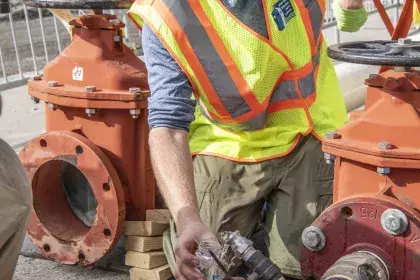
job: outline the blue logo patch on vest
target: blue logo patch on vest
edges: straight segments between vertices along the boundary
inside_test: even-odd
[[[285,29],[287,24],[292,18],[296,16],[292,5],[290,1],[291,0],[279,0],[273,7],[272,16],[279,30],[281,31]]]

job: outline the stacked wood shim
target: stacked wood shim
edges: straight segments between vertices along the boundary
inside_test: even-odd
[[[162,235],[169,227],[170,214],[168,209],[158,209],[156,210],[148,210],[146,214],[146,221],[126,221],[124,229],[124,233],[126,237],[125,249],[126,248],[125,264],[131,267],[130,272],[130,280],[168,280],[172,275],[162,248]]]

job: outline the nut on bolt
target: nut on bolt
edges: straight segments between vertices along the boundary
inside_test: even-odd
[[[48,103],[48,107],[53,111],[54,111],[58,109],[58,105],[52,103]]]
[[[113,19],[109,20],[110,24],[115,25],[121,24],[119,23],[121,22],[117,19]]]
[[[85,88],[85,92],[89,92],[87,93],[91,92],[95,92],[96,90],[96,86],[86,86]]]
[[[337,139],[341,138],[341,135],[338,133],[334,131],[330,131],[326,133],[325,137],[328,139]]]
[[[408,45],[412,43],[412,40],[409,38],[402,38],[398,39],[398,44],[401,45]]]
[[[97,111],[96,109],[89,108],[88,107],[85,111],[89,118],[90,117],[91,117],[95,115]]]
[[[378,143],[378,148],[381,149],[390,149],[392,148],[392,144],[390,142],[386,141],[380,141],[382,142]]]
[[[388,167],[377,167],[377,173],[381,175],[391,174],[389,173],[391,173],[391,169]]]
[[[130,89],[129,87],[129,92],[135,94],[140,92],[140,88],[136,87],[131,87]]]
[[[130,109],[130,113],[133,119],[138,119],[139,115],[141,111],[140,109]]]
[[[308,226],[310,227],[305,228],[302,234],[302,242],[305,247],[309,250],[314,251],[319,251],[323,249],[325,247],[326,243],[326,239],[325,235],[321,229],[317,227],[313,226]]]
[[[403,233],[407,230],[408,226],[408,220],[405,214],[401,211],[397,209],[389,209],[384,212],[383,213],[381,217],[381,224],[384,230],[388,233],[392,235],[399,235]]]
[[[48,86],[51,87],[56,87],[60,84],[56,81],[48,81]]]

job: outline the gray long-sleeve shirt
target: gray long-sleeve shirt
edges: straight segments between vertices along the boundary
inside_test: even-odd
[[[160,40],[147,25],[144,25],[142,33],[142,42],[144,54],[144,59],[148,72],[148,77],[151,93],[149,100],[149,124],[150,128],[157,127],[165,127],[179,129],[188,130],[190,124],[194,119],[194,114],[196,103],[191,99],[193,90],[186,76],[174,59],[162,44]],[[267,30],[262,2],[259,0],[222,0],[223,4],[240,20],[256,32],[267,38],[268,34]]]

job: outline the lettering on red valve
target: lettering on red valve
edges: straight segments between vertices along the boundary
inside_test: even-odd
[[[420,233],[416,233],[411,240],[411,243],[416,243],[420,241]]]
[[[366,219],[372,219],[372,220],[377,218],[377,212],[378,212],[376,208],[369,208],[361,207],[360,210],[361,214],[361,218]]]

